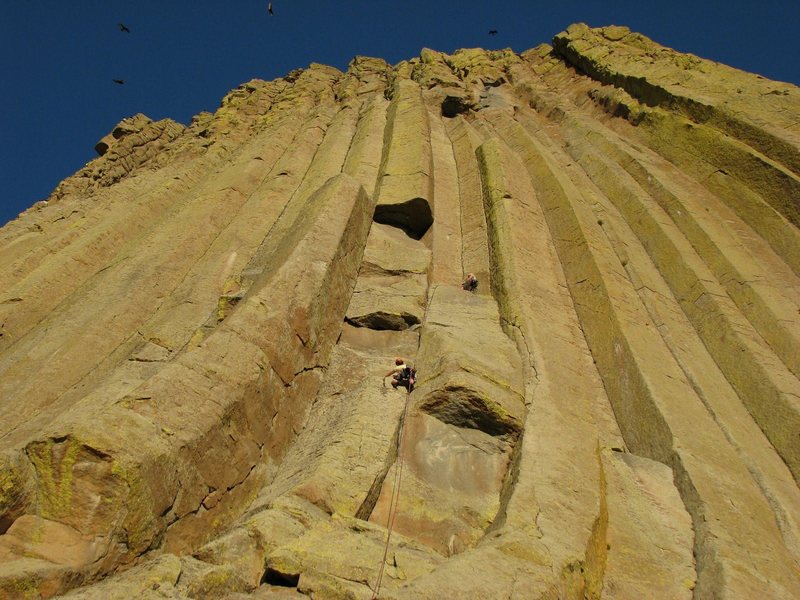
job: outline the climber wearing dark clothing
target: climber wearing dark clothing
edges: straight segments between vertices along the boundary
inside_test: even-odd
[[[399,385],[406,389],[410,392],[413,388],[415,372],[414,368],[405,364],[404,359],[400,357],[395,357],[395,366],[383,376],[383,384],[385,387],[385,378],[391,376],[392,376],[391,386],[396,389]]]
[[[469,273],[463,283],[462,282],[462,287],[464,290],[473,292],[477,290],[478,283],[478,279],[476,277],[473,273]]]

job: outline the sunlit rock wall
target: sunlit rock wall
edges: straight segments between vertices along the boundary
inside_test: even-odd
[[[393,67],[378,59],[356,57],[346,73],[316,64],[272,82],[252,81],[228,94],[215,114],[200,113],[188,127],[135,115],[97,143],[98,157],[0,232],[0,598],[44,598],[70,591],[71,598],[460,598],[800,598],[800,89],[665,48],[625,28],[572,26],[546,44],[525,52],[464,50],[448,55],[430,50]],[[380,381],[399,355],[417,367],[418,384],[411,395]],[[468,271],[480,279],[475,294],[459,287]]]

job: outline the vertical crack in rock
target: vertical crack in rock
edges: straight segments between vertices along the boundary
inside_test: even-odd
[[[391,443],[389,447],[389,452],[384,459],[383,468],[375,478],[366,495],[364,500],[355,513],[356,518],[368,521],[374,510],[387,476],[392,467],[396,465],[400,443],[400,438],[404,425],[402,421],[398,420]]]

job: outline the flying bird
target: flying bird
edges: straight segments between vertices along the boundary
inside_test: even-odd
[[[494,30],[489,30],[489,35],[493,36],[497,35],[498,31],[493,29]]]
[[[124,80],[120,79],[112,79],[113,82],[119,85],[123,85],[125,83]]]
[[[274,15],[272,6],[272,2],[269,2],[268,5],[268,12],[270,15]]]
[[[130,29],[120,22],[119,24],[118,22],[118,26],[121,32],[130,33]]]

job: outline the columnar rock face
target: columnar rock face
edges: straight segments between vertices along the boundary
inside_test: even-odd
[[[464,50],[448,55],[429,50],[397,66],[358,56],[346,72],[316,64],[272,82],[254,80],[228,94],[215,114],[199,114],[188,127],[139,115],[125,120],[97,145],[98,157],[0,232],[0,598],[251,598],[799,598],[800,585],[800,89],[667,49],[625,28],[573,25],[546,44],[525,52]],[[380,383],[399,356],[419,371],[413,392]],[[475,293],[459,286],[468,271],[480,279]]]

